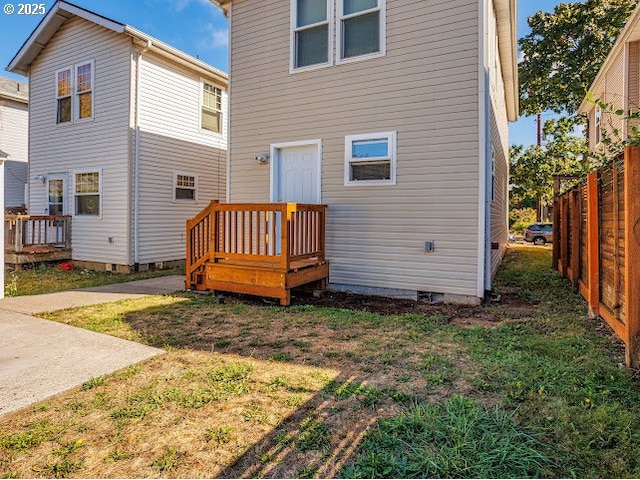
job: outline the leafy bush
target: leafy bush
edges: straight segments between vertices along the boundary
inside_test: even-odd
[[[512,209],[509,213],[509,221],[510,231],[522,235],[527,227],[532,224],[536,222],[536,213],[535,209],[531,208],[524,208],[520,209]]]

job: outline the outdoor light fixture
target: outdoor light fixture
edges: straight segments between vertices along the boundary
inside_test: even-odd
[[[43,184],[46,183],[46,177],[43,175],[36,175],[35,178],[35,180]]]
[[[270,158],[270,154],[268,153],[261,153],[263,154],[256,155],[255,160],[259,162],[260,163],[264,164],[268,163],[268,162]]]

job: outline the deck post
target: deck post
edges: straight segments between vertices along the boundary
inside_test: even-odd
[[[598,181],[596,172],[590,172],[587,177],[587,245],[588,251],[587,255],[588,271],[588,296],[589,314],[590,318],[596,318],[599,314],[599,299],[600,295],[599,290],[600,283],[599,274],[599,214]]]
[[[625,248],[626,270],[625,293],[625,327],[627,339],[626,362],[629,367],[637,367],[640,363],[639,353],[640,317],[640,194],[640,148],[634,147],[626,147],[624,158],[625,163],[624,182],[625,208]]]
[[[24,249],[24,220],[19,216],[16,220],[16,226],[15,249],[15,253],[22,253]]]
[[[283,205],[281,211],[281,265],[285,272],[288,272],[290,267],[290,240],[289,235],[292,218],[292,214],[297,211],[297,203],[288,203]]]
[[[209,224],[210,240],[209,250],[210,248],[209,256],[210,262],[215,262],[215,254],[217,253],[218,243],[218,213],[217,208],[218,204],[218,200],[212,200],[209,206],[210,213],[209,216]]]

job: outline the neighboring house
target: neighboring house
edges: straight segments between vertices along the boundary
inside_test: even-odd
[[[225,197],[227,133],[227,74],[129,26],[109,19],[64,1],[57,1],[8,65],[8,71],[29,76],[31,92],[30,117],[30,165],[29,214],[68,214],[72,216],[73,259],[88,266],[123,271],[142,269],[185,258],[185,222],[211,200]]]
[[[613,105],[613,110],[621,109],[626,112],[630,110],[636,112],[640,111],[640,4],[634,11],[603,64],[591,87],[587,96],[579,108],[579,113],[586,116],[588,121],[587,132],[590,149],[595,150],[602,148],[601,142],[608,136],[612,140],[617,140],[614,130],[618,130],[620,140],[626,139],[629,120],[609,112],[603,112],[593,101],[598,100]]]
[[[0,76],[0,150],[4,151],[8,157],[5,163],[5,173],[4,192],[5,208],[13,211],[25,209],[25,192],[28,175],[28,119],[29,91],[28,84]]]
[[[518,118],[518,79],[516,57],[516,0],[447,0],[211,0],[226,11],[230,20],[231,89],[228,202],[293,201],[328,204],[327,257],[330,263],[330,287],[339,290],[478,303],[489,289],[508,242],[508,122]]]

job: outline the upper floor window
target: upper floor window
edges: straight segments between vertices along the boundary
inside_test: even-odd
[[[597,107],[595,111],[595,136],[594,134],[595,145],[598,145],[602,140],[602,113],[601,109]]]
[[[55,75],[56,87],[56,124],[72,123],[83,120],[88,120],[93,119],[94,105],[94,61],[87,61],[58,70]]]
[[[221,133],[222,129],[222,90],[219,88],[207,83],[203,82],[203,87],[201,107],[201,129],[211,131],[217,133]]]
[[[386,50],[386,0],[291,0],[291,72],[316,67],[333,65],[335,55],[337,64],[384,55]],[[334,31],[336,32],[334,45]]]
[[[330,3],[334,0],[292,0],[292,65],[294,69],[326,64],[330,63]]]
[[[76,65],[76,96],[77,114],[76,118],[79,120],[93,118],[93,64],[92,62]]]
[[[71,113],[72,97],[71,99],[72,91],[72,68],[67,68],[56,72],[57,109],[56,120],[57,124],[71,122],[72,118]]]
[[[337,23],[339,60],[349,59],[366,56],[383,52],[385,0],[338,0],[338,16]]]

